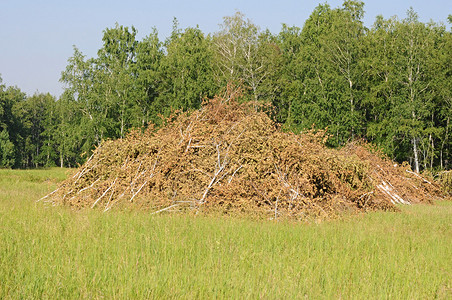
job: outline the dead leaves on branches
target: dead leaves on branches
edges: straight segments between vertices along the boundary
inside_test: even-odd
[[[106,211],[114,207],[137,207],[147,209],[154,213],[178,210],[187,210],[199,213],[219,212],[226,213],[241,213],[274,218],[326,218],[336,216],[344,212],[380,209],[394,209],[396,203],[412,203],[429,201],[442,195],[437,186],[411,171],[406,165],[396,167],[392,162],[369,150],[366,145],[352,144],[340,150],[330,149],[324,146],[325,135],[323,131],[310,131],[299,134],[285,133],[263,112],[266,108],[255,103],[238,103],[240,91],[230,87],[224,96],[211,99],[199,110],[189,113],[181,113],[168,119],[165,126],[157,130],[150,128],[144,133],[138,130],[132,132],[124,139],[103,142],[94,152],[90,159],[45,200],[78,208],[86,207],[100,208]]]

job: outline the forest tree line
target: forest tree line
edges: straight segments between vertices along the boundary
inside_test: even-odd
[[[363,25],[364,2],[347,0],[337,9],[323,3],[316,7],[302,27],[283,25],[278,35],[259,28],[238,11],[234,16],[225,17],[217,33],[205,34],[198,27],[181,29],[175,18],[171,35],[164,41],[160,41],[156,29],[139,41],[135,27],[117,26],[103,30],[103,44],[96,57],[88,58],[76,46],[60,81],[65,84],[65,92],[57,99],[49,94],[36,94],[28,96],[16,87],[7,87],[0,81],[0,167],[75,166],[84,161],[92,149],[104,140],[124,137],[131,128],[144,127],[151,123],[160,126],[163,117],[175,110],[189,110],[199,108],[205,98],[219,93],[229,82],[244,87],[245,92],[244,101],[268,102],[273,105],[272,117],[286,129],[295,132],[312,128],[326,128],[330,136],[328,144],[333,147],[339,147],[355,139],[364,139],[381,147],[387,155],[397,161],[409,161],[415,171],[450,169],[452,165],[452,32],[442,24],[420,22],[417,13],[409,9],[405,18],[378,16],[370,29]],[[452,14],[448,19],[452,23]]]

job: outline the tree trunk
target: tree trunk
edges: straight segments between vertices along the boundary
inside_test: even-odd
[[[450,116],[449,118],[448,116],[446,124],[446,128],[444,138],[441,145],[440,156],[440,165],[441,169],[444,169],[443,160],[443,155],[444,147],[447,141],[448,137],[448,132],[450,120]]]
[[[431,147],[430,165],[431,170],[433,168],[434,158],[434,141],[432,135],[431,133],[429,136]]]
[[[414,158],[414,162],[415,170],[418,174],[419,172],[419,160],[418,156],[417,141],[416,137],[413,137],[413,146]]]

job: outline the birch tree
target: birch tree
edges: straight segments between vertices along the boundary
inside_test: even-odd
[[[250,90],[251,99],[256,101],[261,98],[260,87],[271,71],[272,59],[274,56],[275,47],[268,47],[269,41],[265,33],[261,33],[260,28],[254,24],[241,13],[237,11],[234,16],[224,17],[223,22],[220,26],[220,31],[214,34],[212,39],[214,50],[216,54],[216,79],[219,86],[224,86],[229,82],[236,84],[242,84]]]

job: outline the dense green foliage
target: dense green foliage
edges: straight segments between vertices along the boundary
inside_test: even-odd
[[[57,181],[65,177],[65,169],[45,170],[0,170],[0,299],[7,299],[163,299],[179,298],[188,299],[222,298],[245,299],[263,298],[268,299],[368,299],[450,299],[452,295],[452,252],[450,218],[452,207],[451,201],[430,205],[401,206],[401,213],[376,212],[352,218],[321,223],[301,224],[243,219],[172,215],[151,215],[141,212],[113,211],[109,213],[93,210],[73,211],[63,207],[48,207],[34,201],[54,188]]]
[[[60,80],[66,85],[65,92],[58,100],[49,95],[38,94],[27,98],[18,88],[0,86],[0,167],[72,166],[83,161],[82,153],[88,153],[104,139],[122,138],[132,128],[151,124],[160,125],[163,117],[175,110],[187,110],[199,108],[204,98],[218,94],[227,83],[241,84],[246,90],[244,101],[259,101],[273,104],[272,117],[287,129],[296,132],[312,127],[328,129],[330,146],[340,146],[351,140],[363,138],[378,145],[392,158],[398,161],[409,161],[415,171],[449,169],[452,165],[452,130],[451,126],[452,106],[452,32],[442,24],[420,22],[416,13],[410,8],[405,19],[377,17],[372,27],[367,29],[363,24],[364,2],[345,0],[341,8],[332,8],[327,4],[319,5],[301,28],[284,26],[278,34],[263,31],[240,13],[224,18],[218,32],[206,35],[198,28],[180,29],[175,19],[172,34],[164,41],[159,41],[156,28],[141,40],[137,39],[137,29],[117,25],[104,31],[103,44],[96,57],[87,58],[76,47]]]

